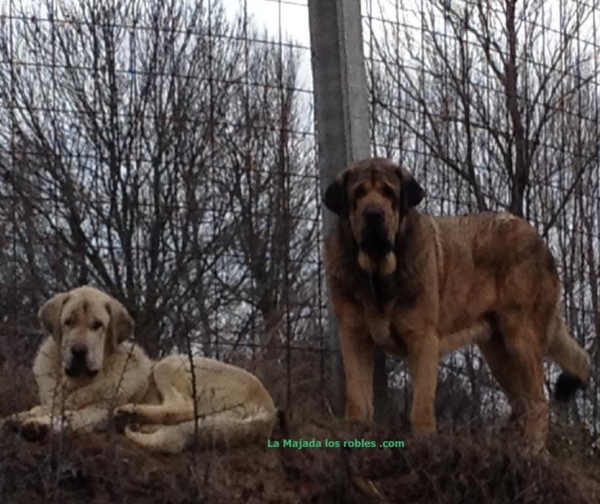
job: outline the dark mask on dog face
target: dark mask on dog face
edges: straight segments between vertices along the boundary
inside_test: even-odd
[[[396,265],[393,253],[396,238],[404,215],[408,209],[418,205],[424,196],[424,191],[407,170],[384,158],[373,158],[357,162],[349,166],[327,189],[324,200],[325,206],[341,217],[349,220],[354,238],[360,249],[359,260],[360,266],[372,272],[377,269],[380,273],[390,274]]]

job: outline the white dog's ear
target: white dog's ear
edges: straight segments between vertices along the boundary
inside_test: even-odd
[[[60,318],[63,308],[71,295],[68,293],[59,293],[46,302],[38,311],[38,318],[44,330],[55,339],[55,341],[60,342],[62,335],[62,327],[60,322]]]
[[[112,341],[115,347],[119,344],[132,336],[134,328],[134,322],[127,310],[120,302],[114,299],[111,299],[106,306],[111,318],[110,327]]]

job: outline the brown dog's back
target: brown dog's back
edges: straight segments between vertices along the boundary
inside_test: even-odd
[[[443,242],[444,260],[442,287],[442,296],[454,295],[458,287],[452,288],[448,284],[452,282],[471,284],[467,302],[473,310],[481,309],[499,314],[517,310],[525,310],[539,329],[545,355],[557,363],[566,371],[586,382],[590,374],[590,357],[571,336],[562,316],[561,290],[557,269],[551,252],[533,226],[525,220],[508,213],[486,212],[458,217],[433,217],[439,231],[439,240]],[[464,282],[468,277],[472,282]]]

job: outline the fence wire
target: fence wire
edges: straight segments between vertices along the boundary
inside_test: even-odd
[[[329,376],[324,332],[327,304],[321,253],[321,210],[314,130],[307,3],[299,1],[149,0],[45,0],[40,3],[8,0],[0,6],[0,365],[7,376],[22,375],[28,392],[15,397],[10,381],[0,380],[0,415],[23,409],[36,402],[29,366],[41,337],[35,315],[42,302],[56,292],[89,282],[120,299],[136,319],[136,337],[153,358],[184,350],[190,342],[195,352],[238,364],[259,374],[281,407],[326,412],[329,387],[336,377]],[[544,234],[560,265],[568,323],[597,362],[600,207],[598,159],[598,3],[594,1],[439,0],[403,3],[399,0],[362,0],[371,119],[372,152],[404,163],[427,188],[426,210],[439,215],[503,208],[526,217]],[[506,412],[506,405],[475,350],[467,350],[443,361],[437,407],[443,426],[483,425]],[[596,365],[587,395],[570,411],[571,419],[597,434],[599,413]],[[411,394],[402,363],[394,363],[389,378],[395,414],[405,416]]]

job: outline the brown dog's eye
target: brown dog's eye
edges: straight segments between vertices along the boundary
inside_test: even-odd
[[[92,330],[96,331],[102,328],[102,324],[100,321],[96,321],[92,323],[91,328]]]
[[[354,191],[354,197],[355,199],[359,199],[365,196],[366,195],[366,191],[364,187],[362,186],[358,186]]]
[[[64,324],[66,327],[70,327],[74,325],[74,319],[70,317],[66,319],[65,318]]]
[[[393,200],[397,199],[396,198],[396,193],[391,187],[387,186],[383,186],[380,190],[381,194],[388,199]]]

